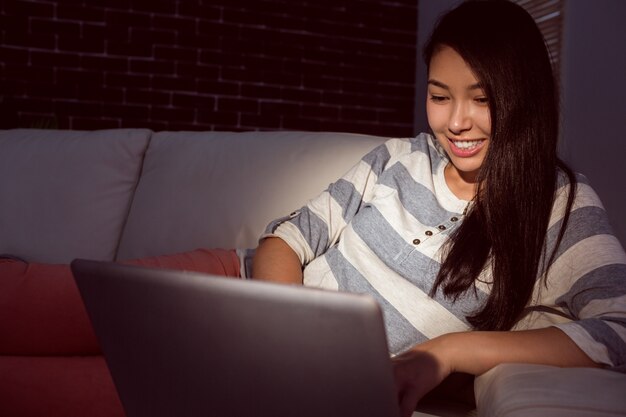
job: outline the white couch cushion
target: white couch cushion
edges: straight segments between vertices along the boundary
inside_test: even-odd
[[[626,375],[612,371],[588,368],[560,368],[548,366],[521,364],[504,364],[496,367],[475,380],[475,392],[478,415],[488,417],[572,417],[595,416],[609,417],[626,415]]]
[[[114,259],[121,233],[138,179],[143,156],[151,134],[150,130],[107,130],[90,132],[51,130],[24,130],[0,131],[0,253],[16,255],[32,262],[66,263],[77,257],[105,260]]]
[[[380,137],[341,133],[270,132],[161,132],[155,134],[147,151],[142,176],[120,247],[119,258],[124,259],[185,251],[199,247],[220,248],[253,248],[268,222],[301,206],[326,188],[329,183],[339,178],[367,152],[387,139]]]

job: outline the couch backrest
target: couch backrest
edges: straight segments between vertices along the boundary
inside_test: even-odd
[[[143,129],[120,129],[89,132],[73,131],[20,129],[0,131],[0,254],[11,254],[30,261],[56,263],[66,263],[77,257],[104,260],[114,259],[140,173],[143,156],[147,147],[151,132]]]
[[[253,248],[266,225],[273,219],[290,213],[321,192],[353,166],[366,153],[388,138],[342,133],[272,132],[161,132],[154,134],[146,154],[141,177],[119,248],[118,259],[126,259],[186,251],[200,247],[217,248]]]
[[[153,132],[143,129],[120,129],[93,131],[17,129],[0,131],[0,254],[10,254],[33,262],[66,263],[77,257],[101,260],[126,259],[186,251],[200,247],[217,248],[253,248],[267,223],[300,207],[342,175],[364,155],[387,138],[345,133],[278,132]]]

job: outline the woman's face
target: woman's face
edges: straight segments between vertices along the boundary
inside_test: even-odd
[[[474,185],[477,175],[485,157],[489,144],[491,132],[490,115],[487,98],[470,68],[459,54],[453,49],[447,46],[441,46],[432,56],[429,68],[427,103],[427,113],[429,125],[438,141],[449,156],[452,165],[448,166],[447,177]]]

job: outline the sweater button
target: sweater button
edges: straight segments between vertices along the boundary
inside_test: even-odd
[[[452,216],[451,221],[454,222],[458,221],[458,218],[457,217],[453,217]]]
[[[439,224],[438,229],[442,231],[445,230],[446,230],[446,227],[444,225],[440,225]]]
[[[422,242],[418,239],[414,239],[413,242],[414,245],[418,245]]]
[[[429,230],[428,230],[424,233],[428,236],[432,236],[433,234],[433,232]]]

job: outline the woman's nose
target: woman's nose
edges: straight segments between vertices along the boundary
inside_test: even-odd
[[[471,129],[472,125],[472,121],[470,115],[470,109],[463,103],[457,103],[453,106],[448,123],[448,128],[450,132],[457,135],[463,132]]]

